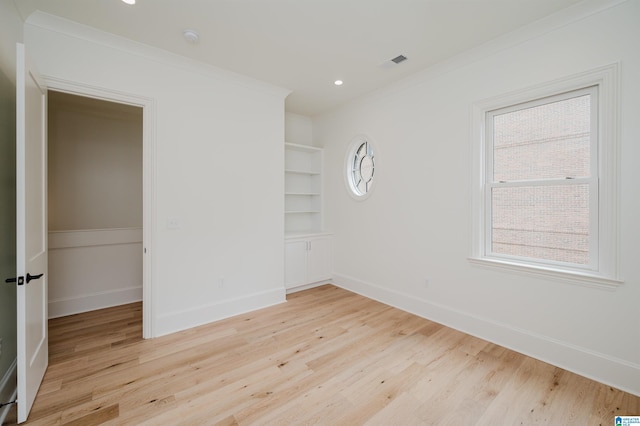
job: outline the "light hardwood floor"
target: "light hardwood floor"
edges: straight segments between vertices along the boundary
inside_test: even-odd
[[[640,398],[341,289],[328,285],[289,295],[287,303],[152,340],[141,340],[141,304],[134,304],[50,320],[50,365],[28,421],[28,425],[175,424],[354,425],[474,424],[483,425],[613,425],[615,415],[640,415]]]

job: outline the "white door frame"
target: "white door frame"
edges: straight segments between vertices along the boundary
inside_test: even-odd
[[[156,207],[155,185],[156,179],[155,142],[155,123],[156,119],[155,100],[135,94],[125,93],[42,75],[49,89],[61,92],[113,102],[127,104],[143,108],[143,245],[143,338],[155,338],[155,299],[153,295],[153,280],[155,269],[155,264],[153,260],[155,227],[154,214]]]

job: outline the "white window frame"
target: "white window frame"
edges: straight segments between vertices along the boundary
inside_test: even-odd
[[[353,138],[350,143],[345,156],[344,171],[345,186],[351,198],[357,201],[364,201],[370,197],[376,185],[376,172],[379,166],[378,157],[379,153],[376,144],[367,135],[361,134]],[[354,158],[358,150],[364,143],[368,144],[373,153],[373,172],[370,185],[365,193],[363,193],[357,189],[356,184],[353,179],[355,170],[353,166]]]
[[[486,257],[525,263],[537,264],[561,269],[574,270],[581,272],[591,272],[598,269],[598,174],[597,159],[598,139],[597,135],[598,123],[598,85],[587,87],[538,99],[485,112],[485,144],[487,164],[485,170],[485,239],[485,253]],[[545,179],[530,179],[515,181],[496,181],[491,174],[494,169],[493,121],[494,117],[512,112],[567,100],[589,94],[591,103],[590,116],[590,153],[590,177],[581,177]],[[574,264],[568,264],[557,261],[541,259],[536,259],[492,252],[493,239],[491,234],[493,230],[492,217],[492,189],[525,187],[538,188],[546,185],[559,186],[582,185],[588,185],[590,197],[589,216],[590,221],[589,232],[589,261],[586,265]]]
[[[619,268],[618,189],[619,183],[618,101],[619,97],[618,76],[618,63],[515,92],[477,102],[472,107],[472,133],[471,138],[472,166],[471,253],[469,260],[475,265],[602,288],[613,289],[623,283],[618,274]],[[497,185],[491,181],[492,142],[488,140],[488,124],[492,111],[512,107],[516,110],[522,103],[541,104],[552,102],[554,98],[561,99],[565,93],[590,89],[595,96],[593,104],[598,109],[591,115],[597,117],[597,123],[592,123],[592,130],[596,126],[597,137],[592,140],[592,168],[598,172],[596,176],[580,180],[590,185],[591,198],[590,261],[588,265],[574,265],[491,253],[491,188]],[[505,185],[520,185],[523,183],[513,182]]]

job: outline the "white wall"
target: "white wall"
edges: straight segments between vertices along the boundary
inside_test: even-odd
[[[0,274],[0,337],[3,343],[0,358],[0,402],[10,401],[16,389],[16,356],[17,352],[16,331],[16,287],[3,283],[4,278],[16,275],[16,210],[15,164],[16,120],[15,88],[16,72],[15,68],[16,58],[16,43],[22,41],[22,22],[13,3],[8,0],[0,0],[0,206]],[[0,423],[1,425],[11,406],[0,407]]]
[[[53,318],[115,306],[142,300],[142,228],[105,229],[62,231],[49,232],[48,247],[48,274],[49,278],[48,305],[49,318]]]
[[[289,112],[285,112],[285,142],[313,146],[313,124],[311,118],[306,116]]]
[[[314,118],[314,139],[325,148],[326,225],[334,232],[335,268],[333,281],[345,287],[626,390],[640,395],[640,328],[637,314],[640,297],[640,221],[640,143],[640,78],[640,1],[632,0],[594,14],[586,8],[597,4],[589,1],[571,11],[576,15],[556,16],[449,61],[342,108]],[[471,164],[471,108],[474,102],[620,61],[621,75],[621,275],[626,283],[613,291],[475,267],[470,264]],[[360,132],[369,135],[377,146],[376,190],[366,202],[353,201],[347,193],[341,171],[349,141]]]
[[[48,205],[49,251],[48,274],[49,317],[53,318],[142,300],[142,209],[143,123],[142,108],[50,91],[48,101]]]
[[[49,231],[142,227],[142,108],[127,106],[53,92],[48,95],[48,216]]]
[[[284,90],[222,70],[202,66],[170,54],[43,14],[37,13],[28,18],[24,31],[27,49],[43,76],[151,99],[155,105],[155,117],[144,117],[154,120],[155,161],[154,200],[152,245],[148,248],[152,261],[154,335],[161,335],[253,309],[284,301],[283,267],[283,192]],[[168,219],[176,219],[179,229],[168,229]]]
[[[0,68],[14,84],[16,77],[16,72],[15,68],[16,62],[16,43],[23,42],[23,22],[12,0],[0,0]]]

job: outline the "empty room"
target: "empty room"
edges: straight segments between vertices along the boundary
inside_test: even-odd
[[[640,420],[640,223],[640,0],[0,0],[0,86],[2,235],[0,265],[5,281],[0,293],[0,424],[240,424],[412,425],[427,424],[631,424]],[[101,221],[81,221],[84,209]]]

